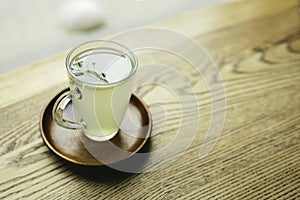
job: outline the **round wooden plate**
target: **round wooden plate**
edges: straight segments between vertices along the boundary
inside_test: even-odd
[[[148,109],[136,95],[132,94],[129,105],[122,124],[119,131],[115,137],[108,141],[102,142],[96,142],[88,139],[82,131],[65,129],[57,125],[56,124],[52,116],[52,108],[57,98],[64,92],[69,89],[65,89],[55,96],[46,106],[42,113],[40,123],[40,128],[42,137],[46,145],[56,154],[62,158],[76,164],[88,166],[99,166],[107,164],[112,164],[128,158],[133,155],[142,148],[142,147],[146,142],[151,132],[152,124],[151,117]],[[73,112],[72,103],[70,103],[65,111],[64,116],[72,120]]]

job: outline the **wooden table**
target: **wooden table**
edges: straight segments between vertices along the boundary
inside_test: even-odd
[[[300,198],[300,89],[300,17],[297,0],[254,0],[250,1],[239,1],[232,3],[193,11],[151,26],[167,28],[183,33],[205,46],[217,65],[222,75],[226,93],[226,117],[222,133],[212,151],[205,158],[199,158],[199,151],[207,131],[211,115],[210,108],[210,96],[201,78],[186,74],[191,82],[196,94],[201,115],[197,134],[192,144],[179,159],[162,169],[153,172],[132,174],[117,171],[106,167],[86,168],[68,163],[51,152],[44,144],[39,129],[39,122],[42,109],[53,96],[67,86],[64,64],[66,52],[0,76],[0,185],[0,199],[178,199],[289,199]],[[172,117],[170,122],[161,134],[154,135],[150,140],[150,149],[159,149],[173,138]],[[150,109],[154,104],[157,95],[163,103],[165,99],[153,88],[152,93],[157,94],[150,96],[146,93],[138,93],[146,102]],[[154,119],[160,112],[152,112]],[[167,105],[166,109],[172,110],[172,105]],[[181,70],[185,72],[184,64]]]

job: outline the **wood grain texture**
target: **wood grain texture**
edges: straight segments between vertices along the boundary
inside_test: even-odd
[[[226,119],[222,133],[212,152],[203,159],[199,159],[199,151],[208,128],[211,115],[210,103],[210,95],[205,86],[205,82],[184,64],[166,58],[167,62],[172,64],[189,79],[197,97],[201,114],[199,130],[192,144],[182,156],[168,167],[154,172],[138,174],[120,172],[107,168],[85,168],[73,165],[59,158],[49,151],[41,139],[38,125],[41,112],[48,100],[67,85],[63,64],[65,53],[0,76],[0,125],[0,199],[212,199],[300,199],[300,121],[300,15],[297,11],[299,1],[293,0],[253,0],[251,1],[238,1],[230,4],[198,10],[152,25],[171,29],[189,36],[206,47],[221,71],[225,86],[227,100]],[[152,138],[144,150],[158,150],[171,141],[177,129],[180,115],[176,101],[168,92],[159,87],[144,86],[137,93],[149,106],[155,124],[159,125],[164,119],[160,109],[154,106],[160,102],[168,117],[168,124]],[[151,57],[139,57],[146,62],[152,59],[160,59],[154,53]],[[155,78],[159,80],[165,79],[163,74]],[[156,161],[150,157],[146,162]],[[154,131],[160,128],[156,126]]]

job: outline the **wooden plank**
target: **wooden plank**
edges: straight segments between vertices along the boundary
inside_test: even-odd
[[[198,10],[152,25],[167,28],[181,32],[189,36],[206,47],[216,62],[224,80],[227,99],[226,118],[223,131],[214,149],[207,157],[200,159],[198,154],[211,118],[210,95],[201,78],[194,76],[187,63],[163,57],[190,79],[198,101],[198,107],[201,114],[199,130],[192,144],[179,159],[166,168],[149,173],[137,174],[124,173],[105,168],[84,168],[70,164],[53,155],[44,145],[38,129],[39,115],[46,102],[57,92],[67,84],[63,65],[65,53],[54,57],[0,76],[0,114],[0,199],[79,199],[83,198],[94,199],[259,199],[279,199],[300,198],[300,172],[299,168],[300,134],[299,118],[300,108],[300,32],[299,26],[300,20],[297,8],[298,1],[260,0],[234,2],[236,3]],[[146,86],[137,92],[146,101],[150,108],[154,108],[156,102],[161,101],[170,117],[169,123],[162,133],[151,137],[150,150],[159,150],[171,141],[178,127],[177,122],[180,117],[180,112],[170,95],[159,87]],[[160,110],[152,109],[154,120],[162,120],[163,116]],[[140,58],[145,62],[154,58],[145,56]],[[164,76],[157,76],[155,80],[163,80]],[[154,158],[150,157],[146,162],[155,162]]]

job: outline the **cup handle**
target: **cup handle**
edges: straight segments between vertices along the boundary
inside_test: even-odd
[[[53,107],[52,114],[56,124],[62,127],[69,129],[74,129],[78,130],[80,129],[84,129],[85,127],[84,121],[78,122],[71,121],[63,118],[63,112],[67,106],[72,100],[72,99],[74,96],[72,91],[66,91],[68,92],[64,92],[56,101]]]

